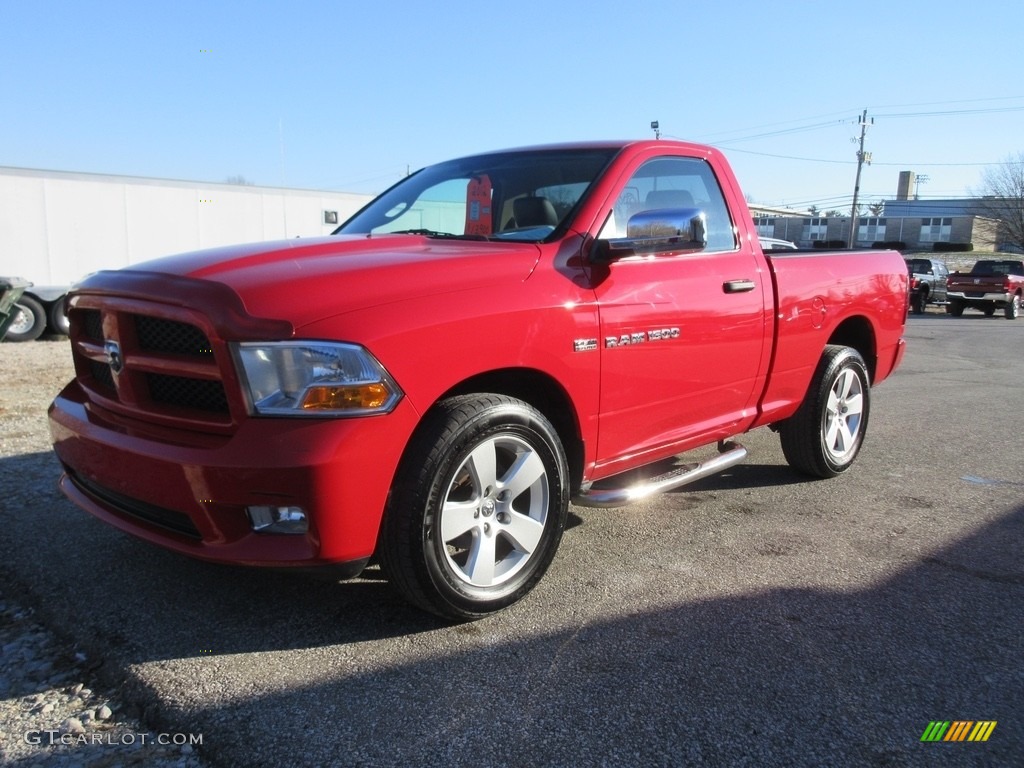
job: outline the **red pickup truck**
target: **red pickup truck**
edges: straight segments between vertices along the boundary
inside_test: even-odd
[[[64,470],[60,486],[73,502],[124,531],[183,554],[226,563],[282,567],[333,566],[338,575],[354,576],[373,560],[411,603],[453,620],[473,619],[502,609],[524,596],[542,576],[559,546],[570,503],[611,508],[692,481],[741,461],[747,453],[735,437],[763,425],[779,431],[786,461],[806,475],[829,478],[851,467],[868,425],[870,388],[887,377],[902,360],[908,289],[906,264],[896,251],[763,253],[737,181],[719,151],[669,140],[550,146],[484,154],[426,167],[384,192],[329,237],[225,248],[176,256],[89,277],[70,296],[68,312],[76,377],[54,400],[49,415],[53,444]],[[691,449],[719,445],[700,462],[663,471],[667,460]]]
[[[1019,316],[1024,290],[1024,262],[1017,260],[978,260],[969,273],[962,274],[958,270],[947,277],[947,313],[960,317],[966,308],[978,309],[988,316],[993,316],[998,308],[1002,308],[1007,319],[1015,319]]]

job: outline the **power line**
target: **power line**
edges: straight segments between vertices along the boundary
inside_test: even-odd
[[[840,113],[829,113],[815,116],[795,120],[781,121],[743,129],[738,129],[696,138],[706,143],[721,145],[744,141],[805,132],[847,124],[848,120],[832,120],[803,124],[807,121],[833,116]],[[976,109],[942,110],[935,111],[876,113],[877,117],[892,117],[901,118],[1003,113],[1019,111],[1024,111],[1024,105],[1011,107],[991,107]],[[906,107],[1016,100],[1024,98],[1019,96],[938,102],[913,103],[904,105],[884,105],[883,109]],[[789,126],[795,123],[801,123],[792,127],[738,136],[732,135],[782,126]],[[667,136],[671,138],[682,138],[675,136]]]
[[[759,131],[780,126],[791,125],[795,123],[801,123],[790,130],[797,132],[802,131],[808,128],[841,124],[842,121],[830,121],[823,123],[817,123],[807,126],[801,125],[808,121],[834,117],[838,115],[844,115],[849,113],[844,110],[843,112],[836,112],[796,119],[775,122],[761,125],[715,133],[701,137],[690,137],[690,140],[696,140],[705,143],[722,143],[723,140],[717,139],[718,136],[725,136],[752,131]],[[772,132],[768,135],[773,135],[786,132]],[[747,137],[742,137],[734,140],[742,140]],[[668,138],[681,138],[674,136],[668,136]],[[749,138],[757,138],[756,135]]]
[[[979,167],[997,165],[1013,165],[1016,161],[968,162],[914,162],[910,161],[892,162],[878,162],[873,160],[871,164],[881,166],[908,167]],[[818,163],[851,165],[856,161],[848,160],[838,160],[793,156],[739,149],[734,147],[728,147],[726,151],[774,158]]]
[[[783,159],[818,163],[851,165],[853,161],[845,160],[833,160],[817,158],[812,158],[784,155],[739,149],[732,147],[726,149],[731,152]]]
[[[946,116],[981,114],[1004,113],[1009,112],[1024,111],[1024,106],[1012,107],[994,108],[971,110],[952,110],[921,112],[895,113],[882,113],[878,115],[881,117],[901,118],[912,117],[923,117]]]
[[[884,109],[908,107],[931,106],[951,104],[960,104],[975,103],[993,101],[1007,101],[1024,99],[1024,95],[1018,95],[1014,96],[984,97],[969,99],[950,100],[944,101],[920,102],[905,104],[898,104],[876,105],[875,109]]]
[[[730,151],[788,160],[830,164],[846,164],[852,161],[804,157],[733,148],[732,143],[806,132],[847,124],[846,120],[832,120],[804,124],[809,120],[818,120],[839,113],[830,113],[796,120],[782,121],[697,138],[702,141],[726,148]],[[1009,106],[1005,107],[988,107],[977,109],[958,109],[911,112],[892,112],[876,113],[875,117],[908,118],[1002,113],[1024,111],[1024,106]],[[1024,100],[1024,96],[1006,96],[960,100],[883,105],[883,109],[897,109],[901,107],[934,106]],[[903,167],[911,166],[952,167],[980,167],[1005,164],[1004,161],[990,162],[918,162],[903,161],[875,163],[882,166]],[[794,127],[728,138],[732,134],[790,125],[800,123]],[[681,139],[678,135],[667,137]]]

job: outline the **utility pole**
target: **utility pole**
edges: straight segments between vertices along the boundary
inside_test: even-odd
[[[859,123],[861,130],[857,155],[857,167],[854,192],[851,213],[851,222],[848,247],[852,249],[855,243],[857,222],[858,204],[862,166],[865,162],[870,165],[871,159],[871,153],[864,153],[864,145],[867,126],[874,124],[874,118],[868,121],[866,108],[862,114]]]

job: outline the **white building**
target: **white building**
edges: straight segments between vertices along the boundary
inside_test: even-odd
[[[54,305],[72,283],[89,273],[104,269],[114,269],[165,255],[237,243],[326,235],[370,200],[370,195],[336,192],[0,167],[0,275],[24,277],[33,283],[21,305],[35,313],[40,306],[53,325],[60,325]]]

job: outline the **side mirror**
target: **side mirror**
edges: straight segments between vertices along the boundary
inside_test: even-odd
[[[609,263],[628,256],[642,254],[702,252],[707,246],[706,214],[698,208],[672,208],[643,211],[633,215],[627,221],[625,238],[600,239],[595,241],[590,259],[596,263]]]

